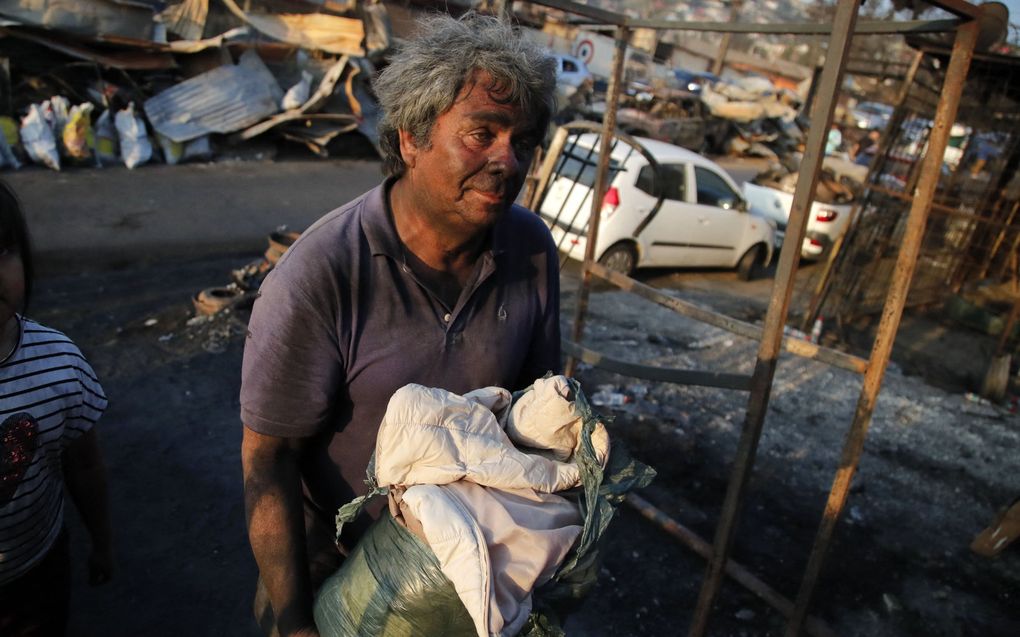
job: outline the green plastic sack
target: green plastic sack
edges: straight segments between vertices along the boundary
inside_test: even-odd
[[[475,637],[474,624],[451,583],[442,572],[437,559],[429,547],[418,538],[394,521],[388,513],[384,513],[368,530],[345,561],[339,571],[326,580],[319,591],[314,608],[315,622],[322,637],[356,636],[405,637],[437,636]]]
[[[315,619],[321,637],[399,637],[420,636],[467,637],[476,635],[472,620],[429,547],[385,513],[362,538],[338,572],[325,581],[316,598]],[[590,435],[599,421],[607,421],[593,411],[575,379],[567,379],[574,393],[575,408],[584,421],[580,446],[574,457],[580,468],[582,486],[559,495],[576,498],[585,524],[580,537],[553,578],[533,593],[533,613],[518,637],[560,637],[563,633],[556,618],[580,601],[596,584],[601,562],[602,537],[620,504],[630,490],[649,485],[656,471],[630,457],[623,445],[613,441],[605,471],[596,458]],[[367,474],[368,493],[341,507],[337,516],[337,536],[344,524],[353,521],[371,498],[388,492],[375,481],[374,462],[369,463]],[[515,401],[531,388],[513,394]]]

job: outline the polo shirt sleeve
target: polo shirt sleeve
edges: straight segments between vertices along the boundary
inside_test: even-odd
[[[243,359],[240,398],[242,423],[258,433],[281,437],[308,437],[321,431],[328,421],[334,407],[335,397],[343,382],[343,367],[336,329],[336,321],[329,318],[328,312],[336,306],[336,299],[328,296],[338,283],[327,280],[328,269],[301,254],[288,254],[266,278],[255,301],[249,323]]]

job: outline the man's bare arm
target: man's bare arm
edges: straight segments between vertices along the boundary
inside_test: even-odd
[[[312,611],[312,592],[308,566],[302,498],[302,489],[298,461],[302,441],[263,435],[244,427],[242,446],[242,461],[246,512],[249,538],[262,580],[268,592],[281,636],[317,636]]]

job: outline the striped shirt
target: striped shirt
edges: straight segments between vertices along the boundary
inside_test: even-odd
[[[20,342],[13,355],[0,366],[0,584],[11,582],[28,571],[46,555],[61,531],[63,524],[64,493],[62,469],[62,451],[96,423],[107,405],[107,400],[94,372],[77,347],[63,334],[23,317]]]

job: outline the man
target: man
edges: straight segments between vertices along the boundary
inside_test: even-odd
[[[878,150],[878,145],[881,138],[881,131],[878,129],[870,129],[865,136],[861,138],[855,146],[852,158],[855,164],[869,167]]]
[[[837,153],[842,144],[843,139],[841,130],[839,124],[832,122],[829,133],[828,132],[825,148],[825,155],[832,155]]]
[[[261,574],[255,610],[263,629],[285,635],[316,635],[311,606],[315,589],[342,560],[332,539],[335,509],[364,491],[364,475],[388,398],[410,381],[459,393],[490,385],[521,389],[549,370],[559,370],[558,259],[550,234],[536,215],[512,205],[552,113],[555,79],[552,61],[512,29],[493,18],[471,15],[459,20],[441,16],[430,18],[373,85],[385,115],[379,128],[387,178],[382,185],[317,221],[292,247],[264,283],[252,313],[242,372],[241,415],[244,426],[242,453],[249,537]],[[340,549],[349,550],[368,524],[345,526]]]

